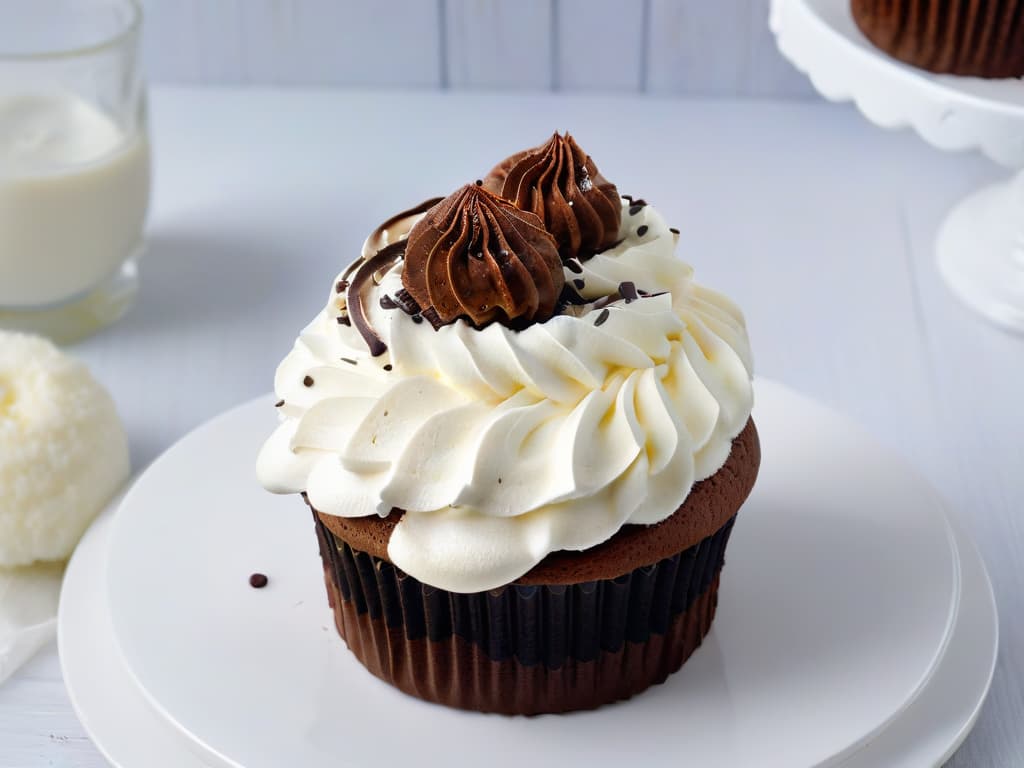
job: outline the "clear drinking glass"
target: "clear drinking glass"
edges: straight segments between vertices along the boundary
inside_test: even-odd
[[[145,90],[137,53],[143,14],[136,0],[0,0],[0,328],[40,332],[62,343],[77,340],[120,318],[132,303],[138,287],[137,260],[141,252],[150,188],[150,163]]]

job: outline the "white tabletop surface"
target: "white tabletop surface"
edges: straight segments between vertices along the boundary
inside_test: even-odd
[[[950,499],[977,540],[990,569],[1001,614],[1001,652],[993,688],[977,727],[950,765],[978,767],[1024,765],[1024,492],[1024,342],[987,325],[957,305],[936,275],[933,236],[945,211],[967,192],[1006,173],[977,155],[948,155],[932,149],[909,133],[885,133],[846,107],[814,103],[680,101],[619,97],[470,93],[157,89],[152,97],[156,181],[142,291],[135,309],[120,325],[72,349],[112,391],[128,428],[136,467],[142,467],[189,429],[236,403],[270,390],[274,368],[303,324],[320,309],[336,273],[356,255],[365,233],[392,212],[479,177],[506,154],[545,139],[553,129],[570,129],[620,191],[652,201],[682,233],[681,251],[703,281],[731,295],[746,310],[758,371],[841,409],[910,460]],[[65,695],[55,649],[44,651],[0,689],[0,766],[100,766],[106,764],[84,734]]]

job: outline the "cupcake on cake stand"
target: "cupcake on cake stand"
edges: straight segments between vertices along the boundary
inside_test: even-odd
[[[943,150],[978,149],[995,161],[1017,173],[1008,180],[977,191],[955,206],[941,225],[937,239],[937,257],[942,276],[951,290],[968,306],[1004,329],[1024,334],[1024,81],[1013,79],[989,80],[951,75],[935,75],[901,63],[875,48],[856,27],[847,0],[772,0],[771,25],[782,54],[809,77],[817,90],[830,101],[853,101],[868,119],[884,128],[912,127],[928,142]]]

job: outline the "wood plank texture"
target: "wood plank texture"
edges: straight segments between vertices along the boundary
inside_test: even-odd
[[[557,22],[555,52],[555,82],[559,90],[608,90],[637,91],[643,88],[645,24],[644,2],[624,2],[620,0],[554,0]]]
[[[509,88],[543,90],[649,91],[671,95],[813,97],[811,86],[778,53],[767,22],[769,0],[427,0],[376,0],[372,4],[329,0],[142,0],[147,14],[143,48],[152,81],[158,83],[206,84],[401,86],[415,88]]]
[[[342,85],[436,87],[441,84],[441,59],[438,3],[419,0],[376,0],[371,3],[341,3],[329,0],[144,0],[147,15],[143,49],[152,81],[203,84]]]
[[[553,0],[518,0],[514,3],[485,0],[445,0],[443,8],[445,17],[447,77],[445,82],[453,88],[513,88],[545,90],[553,87]]]
[[[767,24],[769,0],[747,0],[723,2],[698,2],[694,0],[649,0],[651,4],[649,37],[647,90],[653,93],[735,97],[746,96],[809,97],[813,92],[805,78],[780,56]]]

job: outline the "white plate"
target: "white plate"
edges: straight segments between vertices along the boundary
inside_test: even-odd
[[[79,544],[66,570],[60,598],[58,620],[58,647],[63,675],[72,705],[83,726],[99,750],[112,764],[126,768],[194,768],[208,765],[191,753],[174,731],[150,709],[146,700],[131,679],[116,648],[106,597],[105,565],[112,517],[119,504],[118,498],[92,525]]]
[[[108,588],[113,626],[127,665],[155,708],[194,745],[227,766],[336,765],[340,755],[355,765],[399,763],[415,751],[418,766],[480,763],[514,766],[543,754],[548,761],[612,761],[643,744],[645,753],[675,759],[685,753],[704,765],[811,765],[837,760],[862,745],[904,710],[930,676],[945,647],[959,595],[959,563],[941,502],[920,478],[841,417],[773,383],[759,382],[757,411],[765,458],[757,488],[741,515],[730,548],[717,624],[704,646],[670,681],[625,704],[570,716],[514,719],[457,712],[408,698],[365,673],[335,634],[325,602],[311,520],[300,501],[263,494],[253,479],[253,454],[275,421],[269,400],[244,405],[203,426],[152,465],[126,499],[111,534]],[[257,592],[246,584],[251,571],[267,572],[272,586]],[[629,740],[620,736],[627,717]]]
[[[87,533],[68,568],[61,603],[59,640],[63,674],[75,709],[99,749],[113,764],[127,768],[203,768],[210,764],[200,759],[172,728],[147,705],[115,649],[107,604],[104,571],[112,507]],[[914,767],[937,765],[945,761],[966,736],[976,718],[990,684],[996,658],[997,628],[994,599],[985,569],[973,543],[955,526],[962,571],[962,597],[957,622],[945,655],[929,683],[910,707],[873,741],[842,763],[842,768]],[[630,727],[628,707],[622,725]]]

